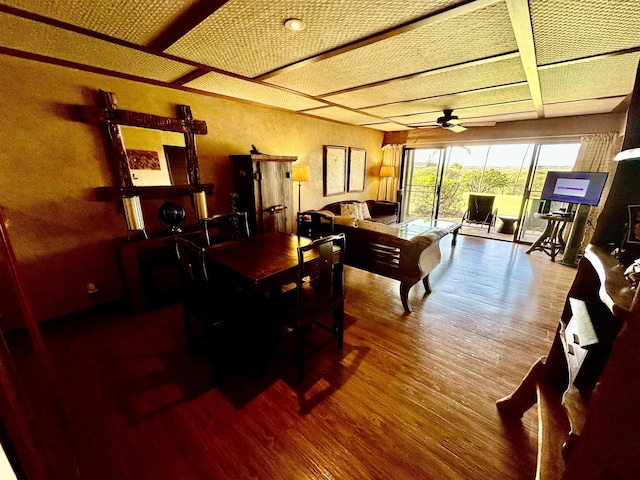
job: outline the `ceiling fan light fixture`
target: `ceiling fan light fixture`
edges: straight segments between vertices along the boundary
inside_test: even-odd
[[[467,130],[464,126],[456,124],[450,124],[447,129],[452,131],[456,133],[460,133]]]
[[[301,20],[296,18],[292,18],[285,20],[284,24],[285,28],[286,28],[293,31],[297,31],[304,30],[306,27],[305,23]]]

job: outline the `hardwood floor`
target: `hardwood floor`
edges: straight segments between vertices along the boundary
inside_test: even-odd
[[[575,269],[550,262],[546,255],[525,255],[526,246],[462,236],[454,248],[444,239],[442,262],[431,275],[432,294],[426,296],[420,283],[410,291],[411,314],[405,314],[399,296],[399,282],[352,268],[346,268],[345,346],[337,352],[334,339],[324,339],[322,330],[316,329],[320,350],[308,360],[305,381],[296,385],[294,366],[273,356],[264,375],[249,362],[231,374],[219,388],[215,383],[211,367],[204,358],[188,354],[183,337],[180,307],[174,305],[135,317],[107,311],[78,316],[42,330],[53,368],[59,373],[62,401],[77,451],[82,479],[154,479],[532,479],[535,473],[537,430],[536,409],[527,412],[521,422],[500,420],[494,402],[513,391],[535,360],[548,351]]]

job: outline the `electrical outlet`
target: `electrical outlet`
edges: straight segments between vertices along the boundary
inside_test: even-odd
[[[86,284],[88,294],[95,294],[99,292],[99,291],[95,283],[91,282],[90,282]]]

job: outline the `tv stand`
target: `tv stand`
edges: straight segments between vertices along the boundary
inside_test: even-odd
[[[563,234],[567,223],[573,222],[573,215],[549,213],[545,214],[534,214],[536,218],[547,220],[547,226],[540,236],[531,246],[526,252],[527,254],[539,250],[544,252],[551,257],[551,261],[555,261],[556,256],[564,252],[566,244],[563,238]]]

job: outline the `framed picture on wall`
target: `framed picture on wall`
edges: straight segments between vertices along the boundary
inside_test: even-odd
[[[346,193],[347,157],[347,148],[339,146],[324,146],[324,163],[323,167],[324,187],[324,196],[338,195]]]
[[[627,243],[636,244],[640,244],[640,205],[628,205],[629,220],[628,235],[627,239]]]
[[[365,187],[366,163],[366,150],[358,148],[349,148],[348,179],[348,192],[360,192],[364,191]]]

